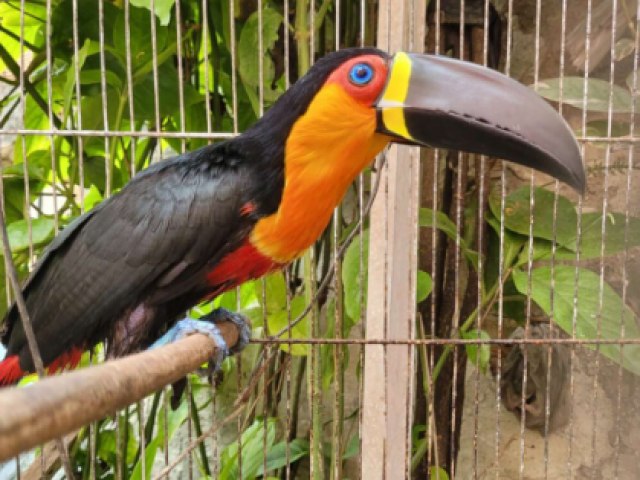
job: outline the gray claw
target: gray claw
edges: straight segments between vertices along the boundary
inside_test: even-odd
[[[237,343],[232,348],[228,349],[230,354],[235,354],[243,350],[250,341],[251,333],[251,327],[250,323],[246,317],[238,313],[232,312],[223,308],[218,308],[201,319],[215,324],[225,321],[231,321],[238,329],[239,335]]]

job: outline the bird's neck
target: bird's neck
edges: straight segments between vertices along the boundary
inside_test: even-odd
[[[388,142],[389,138],[375,132],[376,124],[375,112],[371,108],[360,105],[337,86],[325,86],[311,103],[306,113],[294,124],[286,142],[285,153],[285,182],[280,205],[275,213],[260,220],[252,233],[251,242],[264,255],[280,263],[286,263],[297,257],[316,241],[329,222],[333,211],[343,197],[347,189],[357,176],[373,159]]]

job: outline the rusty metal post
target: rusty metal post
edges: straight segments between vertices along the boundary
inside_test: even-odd
[[[411,339],[415,337],[415,292],[416,286],[419,185],[419,148],[394,146],[387,153],[388,160],[379,175],[383,175],[380,191],[371,210],[368,300],[366,323],[366,338]],[[368,345],[365,350],[363,408],[361,477],[369,480],[406,478],[410,475],[411,453],[411,425],[413,405],[414,367],[414,348],[408,345],[396,345],[390,346]],[[424,0],[403,0],[399,2],[380,0],[379,5],[378,46],[390,52],[403,51],[422,52],[424,45],[426,7]]]
[[[214,342],[204,335],[196,334],[169,345],[66,374],[47,378],[25,388],[13,388],[0,391],[0,449],[0,463],[20,453],[71,432],[89,423],[100,419],[126,406],[142,399],[157,390],[182,378],[210,359],[216,350]],[[228,321],[219,325],[223,337],[230,347],[238,343],[238,328]]]

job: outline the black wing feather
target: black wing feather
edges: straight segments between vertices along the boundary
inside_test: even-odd
[[[191,289],[203,290],[204,273],[226,253],[236,248],[250,230],[254,221],[241,216],[240,209],[251,189],[252,171],[243,162],[222,161],[215,155],[216,147],[207,148],[158,164],[139,175],[120,192],[74,222],[55,239],[26,284],[23,291],[44,362],[48,363],[72,346],[104,336],[118,316],[153,294],[155,300],[164,302],[187,295]],[[14,305],[7,315],[3,342],[7,343],[8,355],[20,354],[22,364],[30,362],[23,331]]]

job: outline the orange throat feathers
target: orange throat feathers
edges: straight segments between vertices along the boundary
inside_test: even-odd
[[[335,83],[327,83],[318,93],[303,116],[294,124],[285,147],[285,183],[281,202],[277,212],[260,220],[252,232],[251,242],[260,253],[279,263],[287,263],[300,255],[315,242],[327,225],[334,210],[357,175],[368,165],[390,140],[387,136],[376,133],[376,112],[373,108],[356,100]]]

